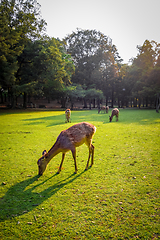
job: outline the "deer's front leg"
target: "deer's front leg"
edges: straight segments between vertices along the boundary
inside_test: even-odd
[[[58,175],[60,173],[62,166],[65,156],[65,153],[62,153],[62,160],[57,173]]]

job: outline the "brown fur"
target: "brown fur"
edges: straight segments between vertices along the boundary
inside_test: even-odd
[[[98,112],[99,114],[102,110],[103,113],[108,113],[109,107],[107,106],[103,106],[98,109]]]
[[[106,112],[107,114],[109,110],[109,106],[106,106]]]
[[[76,147],[78,147],[84,143],[88,146],[89,150],[89,155],[86,167],[86,171],[88,169],[89,161],[91,155],[91,166],[93,165],[94,153],[94,147],[92,144],[92,138],[95,132],[96,132],[96,128],[95,126],[91,124],[86,122],[82,122],[74,125],[71,127],[61,132],[57,138],[57,139],[55,143],[49,151],[49,152],[42,156],[37,162],[39,169],[39,175],[42,175],[51,159],[56,155],[61,152],[62,152],[62,160],[59,169],[57,173],[60,173],[64,159],[66,152],[67,152],[71,150],[74,161],[75,167],[75,173],[77,173],[76,154]]]
[[[112,111],[111,117],[110,115],[109,117],[110,123],[115,115],[117,119],[115,120],[118,121],[119,111],[117,108],[114,108]]]
[[[66,121],[67,122],[71,121],[70,122],[72,121],[70,119],[71,115],[71,110],[70,109],[66,109],[65,113]]]

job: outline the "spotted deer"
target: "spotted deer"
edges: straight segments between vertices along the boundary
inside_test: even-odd
[[[104,113],[108,113],[109,107],[107,106],[103,106],[98,109],[98,113],[103,112]]]
[[[70,109],[66,109],[65,112],[66,122],[70,122],[69,121],[71,122],[70,118],[71,116],[71,110]]]
[[[106,106],[106,112],[107,114],[109,110],[109,106]]]
[[[115,115],[116,117],[116,121],[118,121],[119,111],[117,108],[114,108],[112,111],[111,116],[109,116],[109,117],[110,123]]]
[[[39,171],[39,175],[43,175],[44,171],[45,171],[48,164],[54,156],[55,156],[59,153],[62,152],[62,159],[57,173],[60,173],[65,156],[68,151],[71,151],[74,161],[75,169],[75,173],[77,173],[78,169],[77,170],[76,155],[76,147],[78,147],[85,143],[88,147],[89,151],[89,154],[87,164],[85,170],[89,169],[88,168],[90,158],[91,156],[91,164],[90,168],[93,164],[94,156],[94,147],[92,144],[92,138],[95,132],[96,132],[96,128],[95,126],[91,124],[86,122],[82,122],[74,125],[67,129],[62,131],[57,138],[56,142],[54,144],[48,152],[46,152],[46,150],[43,151],[42,156],[37,162]]]

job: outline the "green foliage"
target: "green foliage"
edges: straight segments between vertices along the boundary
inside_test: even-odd
[[[138,98],[142,98],[149,97],[154,98],[156,94],[160,92],[160,69],[158,64],[158,60],[160,56],[160,44],[159,44],[154,41],[149,42],[147,39],[142,46],[138,46],[137,49],[138,47],[139,52],[137,56],[133,61],[132,65],[129,70],[129,79],[132,79],[133,83],[133,87],[132,94],[137,96]]]
[[[76,83],[72,84],[63,88],[63,97],[64,97],[69,99],[67,100],[71,102],[71,109],[73,109],[74,103],[79,99],[86,99],[90,101],[90,102],[94,99],[102,100],[104,98],[103,93],[101,90],[97,90],[94,88],[86,89],[86,87],[85,85],[81,86],[80,84],[74,84]]]
[[[73,57],[76,68],[75,73],[72,77],[72,82],[87,86],[88,90],[93,83],[96,89],[100,89],[103,93],[106,99],[106,105],[109,98],[112,99],[112,108],[115,100],[118,100],[118,106],[128,106],[128,102],[135,98],[139,100],[139,107],[143,99],[143,104],[146,99],[146,106],[149,98],[151,102],[155,101],[155,97],[160,91],[160,75],[159,73],[160,45],[154,41],[149,42],[147,39],[142,46],[138,46],[137,48],[139,52],[136,58],[132,60],[132,65],[121,65],[122,60],[119,56],[116,46],[112,44],[112,40],[96,30],[85,30],[77,29],[77,31],[67,36],[64,40],[66,49],[71,55]]]
[[[16,93],[17,88],[21,79],[19,75],[19,64],[18,57],[22,54],[25,47],[28,42],[32,40],[32,41],[40,37],[40,33],[42,34],[46,24],[44,20],[40,18],[39,5],[37,1],[29,0],[15,0],[17,1],[8,0],[10,1],[2,0],[0,6],[0,26],[1,24],[0,33],[0,84],[4,89],[8,88],[11,94],[12,100],[12,106],[14,106],[14,100]],[[31,83],[28,80],[27,83]],[[27,82],[20,84],[25,84]],[[24,88],[25,89],[26,84]]]
[[[19,73],[21,79],[20,83],[22,84],[28,82],[28,83],[32,82],[37,81],[38,85],[37,88],[41,88],[46,96],[50,97],[55,94],[55,92],[60,90],[63,86],[69,83],[71,76],[74,71],[74,66],[70,57],[70,55],[65,54],[64,50],[61,43],[57,40],[53,38],[50,38],[47,37],[37,41],[30,42],[24,50],[23,54],[20,56],[19,61],[20,66]],[[25,87],[24,90],[25,92]]]
[[[62,103],[62,107],[65,107],[66,98],[69,94],[73,106],[75,97],[76,89],[72,89],[72,83],[77,85],[86,86],[86,93],[80,90],[79,95],[87,95],[91,98],[102,98],[102,91],[107,104],[110,98],[112,108],[116,100],[119,106],[128,106],[128,102],[136,101],[135,107],[138,99],[140,105],[145,102],[148,107],[148,98],[152,104],[160,91],[160,44],[152,41],[145,40],[143,46],[137,46],[138,54],[130,66],[121,64],[122,60],[115,45],[113,44],[111,39],[100,32],[95,30],[86,30],[78,29],[61,41],[54,38],[50,38],[44,35],[46,23],[41,17],[40,10],[40,6],[36,0],[2,0],[0,4],[0,88],[5,91],[9,96],[8,98],[13,108],[15,105],[15,99],[19,94],[23,94],[24,98],[24,106],[26,106],[27,94],[32,95],[46,96],[49,98],[60,98]],[[93,90],[93,84],[95,89]]]
[[[93,88],[86,90],[86,92],[85,97],[89,99],[95,99],[93,98],[102,99],[104,98],[103,93],[101,90],[97,90]]]
[[[85,30],[77,29],[77,31],[69,35],[64,39],[65,47],[68,53],[73,57],[76,68],[75,73],[72,78],[72,83],[79,83],[82,85],[86,85],[88,89],[93,84],[99,89],[104,90],[104,84],[102,84],[102,77],[105,82],[111,74],[111,78],[115,77],[116,67],[117,69],[116,63],[120,62],[120,58],[116,48],[111,42],[111,39],[100,32],[95,30]]]
[[[0,116],[0,134],[1,138],[0,147],[1,155],[0,159],[1,199],[0,206],[1,212],[0,223],[1,227],[0,236],[1,240],[8,239],[159,239],[159,217],[158,213],[159,203],[159,163],[160,155],[159,148],[160,120],[158,114],[152,110],[128,110],[120,110],[119,122],[114,120],[109,124],[109,114],[98,114],[96,110],[90,111],[72,111],[72,123],[65,124],[64,111],[39,111],[35,112],[26,110],[21,112],[7,111],[1,111]],[[86,121],[95,125],[97,130],[93,138],[93,144],[95,147],[95,158],[93,167],[87,171],[84,171],[88,156],[88,151],[87,146],[83,145],[77,149],[77,156],[78,174],[73,176],[74,168],[74,164],[71,153],[67,153],[63,166],[62,172],[58,175],[55,174],[62,158],[60,154],[53,158],[42,177],[37,176],[38,170],[37,161],[44,149],[49,150],[55,141],[59,133],[63,130],[76,123],[82,121]]]

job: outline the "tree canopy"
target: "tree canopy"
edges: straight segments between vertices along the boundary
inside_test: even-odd
[[[156,43],[155,41],[151,41],[145,40],[144,44],[141,46],[137,46],[138,51],[137,57],[133,60],[132,65],[128,68],[126,78],[127,78],[127,82],[131,84],[132,87],[131,92],[132,96],[138,98],[139,100],[139,104],[141,104],[142,100],[145,100],[147,106],[148,104],[148,100],[153,101],[158,93],[160,92],[160,67],[159,63],[160,55],[160,44]]]
[[[15,103],[15,98],[18,94],[23,93],[25,97],[27,93],[34,93],[38,92],[50,96],[54,94],[56,90],[60,90],[64,84],[69,84],[70,82],[71,76],[74,71],[74,66],[70,55],[66,53],[61,42],[58,40],[44,36],[43,33],[46,24],[44,20],[40,18],[39,5],[37,1],[27,0],[8,1],[2,0],[0,7],[1,12],[0,19],[0,23],[2,27],[0,31],[0,84],[3,89],[8,89],[8,93],[11,95],[13,107]],[[24,102],[24,106],[26,106],[26,96]]]
[[[112,43],[112,39],[97,30],[88,30],[78,29],[67,36],[62,40],[48,37],[45,33],[46,22],[42,19],[40,11],[40,6],[36,0],[1,0],[0,7],[0,87],[1,101],[3,101],[2,96],[3,91],[7,92],[10,104],[14,107],[16,102],[16,97],[21,94],[24,98],[24,107],[26,107],[27,96],[44,96],[49,99],[60,99],[63,108],[67,102],[65,101],[70,100],[72,108],[77,99],[84,99],[84,107],[87,107],[87,102],[92,103],[94,107],[97,100],[97,106],[105,99],[106,105],[110,104],[112,108],[115,104],[119,107],[131,105],[131,106],[144,105],[148,106],[149,101],[152,105],[157,97],[160,93],[160,43],[153,41],[145,40],[143,46],[137,46],[138,55],[132,61],[130,65],[122,64],[122,60],[115,45]]]

